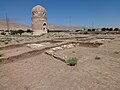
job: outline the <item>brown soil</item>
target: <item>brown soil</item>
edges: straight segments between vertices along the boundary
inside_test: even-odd
[[[8,46],[10,45],[5,45],[4,49],[0,48],[0,54],[4,54],[0,58],[1,63],[0,66],[0,90],[120,90],[120,36],[118,35],[100,35],[94,36],[90,35],[85,41],[82,41],[83,38],[72,39],[67,38],[61,39],[60,43],[58,38],[54,40],[58,40],[55,42],[50,41],[36,42],[31,41],[31,43],[37,43],[44,44],[45,46],[38,48],[34,49],[26,47],[26,43],[22,43],[18,46],[16,45]],[[44,52],[58,46],[70,44],[70,43],[74,43],[78,44],[79,42],[79,45],[72,48],[67,48],[60,50],[54,51],[55,55],[61,58],[66,57],[65,61],[66,60],[70,58],[75,57],[79,60],[78,61],[77,65],[73,67],[68,66],[65,62],[58,60],[60,58],[55,58],[44,53]],[[96,57],[100,57],[97,60]],[[81,37],[80,35],[77,37]]]

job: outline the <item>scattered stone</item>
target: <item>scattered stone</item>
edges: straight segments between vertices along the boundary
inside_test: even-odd
[[[66,60],[65,59],[60,57],[61,56],[57,56],[57,55],[53,53],[45,52],[46,54],[53,57],[62,61],[66,63]]]
[[[120,53],[117,51],[113,53],[118,54]]]
[[[70,48],[76,47],[72,44],[71,44],[67,45],[68,50]]]
[[[63,56],[63,59],[67,59],[67,56]]]
[[[60,50],[64,49],[61,47],[54,47],[56,48],[52,48],[53,51]]]
[[[56,48],[52,48],[53,51],[56,51]]]
[[[44,46],[41,44],[27,44],[27,47],[35,49],[36,48],[38,48]]]
[[[52,53],[55,51],[52,50],[50,50],[46,52]]]
[[[100,60],[101,59],[98,55],[97,57],[96,55],[95,60]]]
[[[59,50],[62,50],[64,48],[60,47],[55,47]]]
[[[72,53],[75,53],[75,51],[72,51]]]
[[[76,44],[69,44],[67,45],[63,45],[59,47],[56,47],[52,48],[52,51],[63,50],[64,49],[68,49],[72,48],[76,46]]]
[[[67,45],[64,45],[60,47],[67,48]]]

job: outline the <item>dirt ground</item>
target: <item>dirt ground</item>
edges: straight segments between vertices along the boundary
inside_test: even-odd
[[[46,36],[40,37],[38,37],[29,41],[35,43],[44,45],[38,48],[33,48],[27,47],[28,43],[26,45],[26,37],[20,37],[24,39],[23,41],[19,43],[22,46],[17,46],[18,43],[15,44],[13,40],[11,43],[6,45],[2,41],[1,44],[1,49],[2,47],[4,48],[0,50],[1,57],[0,58],[0,90],[120,90],[120,35],[72,35],[68,37],[68,34],[63,34],[60,37],[61,34],[53,38],[47,38]],[[56,47],[63,45],[68,45],[65,43],[70,43],[72,42],[78,42],[81,44],[80,45],[70,48],[65,48],[60,50],[54,51],[54,54],[62,58],[65,57],[67,61],[70,58],[75,57],[79,60],[78,61],[76,66],[69,66],[64,62],[58,59],[53,57],[46,54],[45,51],[50,50],[51,50]],[[45,40],[48,39],[48,41],[46,42],[38,42],[39,40],[43,41]],[[96,47],[96,43],[103,43]],[[6,37],[0,36],[4,39]],[[95,58],[99,56],[99,59]],[[20,39],[19,36],[18,39]],[[18,37],[13,37],[16,38]],[[9,46],[12,45],[14,46]],[[19,57],[16,56],[18,55]]]

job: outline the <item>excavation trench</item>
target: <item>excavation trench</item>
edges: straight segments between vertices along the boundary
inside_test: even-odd
[[[50,56],[63,62],[66,63],[66,60],[61,57],[54,54],[53,54],[46,52],[44,53]]]
[[[28,44],[33,44],[34,43],[38,44],[43,43],[47,43],[48,42],[52,44],[57,43],[63,42],[61,41],[49,40],[45,40],[43,41],[31,42],[20,44],[11,45],[0,47],[0,50],[5,50],[17,48],[22,47]]]
[[[107,39],[112,40],[116,38],[111,37],[98,37],[95,39]]]
[[[63,50],[68,49],[79,46],[82,47],[96,48],[97,48],[104,43],[89,43],[75,42],[70,42],[70,43],[58,46],[54,48],[53,49],[53,50],[46,51],[45,54],[46,54],[61,61],[65,63],[67,63],[67,59],[69,58],[61,57],[61,56],[56,54],[57,50],[59,53],[59,50]],[[54,49],[55,52],[53,52]],[[70,46],[71,46],[71,47],[70,48]]]
[[[90,47],[97,48],[103,44],[104,43],[96,43],[92,42],[94,43],[88,42],[72,42],[70,43],[77,44],[79,45],[77,46],[86,47]]]
[[[61,40],[68,39],[73,39],[84,38],[89,38],[87,37],[70,37],[66,38],[56,38],[57,40],[61,39],[59,40],[63,39]]]
[[[37,44],[49,42],[52,44],[56,43],[60,43],[66,40],[76,39],[82,39],[89,40],[89,38],[85,37],[69,37],[67,38],[55,38],[51,40],[46,40],[33,42],[29,42],[20,44],[9,45],[1,47],[0,46],[0,50],[6,50],[16,48],[22,47],[26,45],[27,44],[31,44],[36,43]],[[91,39],[90,38],[90,40],[91,40]],[[81,41],[82,41],[83,40],[81,40]]]
[[[52,40],[65,40],[63,41],[68,40],[81,39],[87,39],[89,37],[67,37],[63,38],[56,38]]]
[[[46,51],[47,50],[48,50],[55,47],[67,44],[71,43],[69,42],[65,42],[67,43],[63,43],[59,45],[49,46],[51,47],[46,47],[42,49],[38,50],[34,50],[20,54],[15,56],[11,56],[6,58],[1,58],[0,60],[0,64],[10,63],[11,62],[21,60],[35,56],[40,54]]]
[[[75,42],[65,42],[58,45],[55,45],[43,48],[44,49],[37,49],[23,53],[15,56],[11,56],[6,58],[1,58],[0,60],[0,64],[2,64],[9,63],[14,61],[23,60],[24,59],[33,57],[45,52],[45,54],[46,54],[55,58],[61,60],[61,61],[66,63],[66,60],[58,56],[52,55],[54,54],[46,53],[46,51],[56,47],[60,47],[64,45],[75,44],[82,47],[92,47],[97,48],[101,45],[103,44],[101,43],[89,43]]]

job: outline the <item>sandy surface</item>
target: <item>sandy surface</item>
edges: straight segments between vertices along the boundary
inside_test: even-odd
[[[43,52],[43,53],[26,59],[4,64],[0,64],[0,90],[120,90],[120,38],[117,37],[116,39],[104,41],[104,44],[98,47],[99,48],[83,47],[74,47],[74,48],[57,51],[56,54],[63,56],[67,56],[68,58],[72,57],[76,57],[78,58],[78,62],[76,66],[72,67],[69,66],[65,63],[59,60],[47,55]],[[100,58],[99,60],[95,59],[96,56],[99,56]]]

